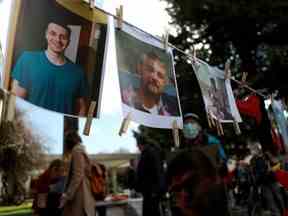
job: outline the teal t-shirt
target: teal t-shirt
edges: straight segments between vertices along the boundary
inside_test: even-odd
[[[12,78],[18,81],[20,87],[24,88],[27,92],[27,96],[26,100],[36,105],[50,110],[68,114],[75,114],[76,106],[76,101],[78,98],[87,96],[87,84],[84,72],[79,66],[68,61],[63,65],[59,66],[51,63],[46,56],[45,52],[25,52],[20,56],[12,73]]]

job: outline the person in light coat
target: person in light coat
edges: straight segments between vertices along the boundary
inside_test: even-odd
[[[65,143],[67,151],[71,151],[72,158],[71,159],[68,175],[65,190],[61,200],[60,207],[63,207],[63,216],[95,216],[95,206],[96,202],[92,194],[90,187],[89,175],[90,169],[90,165],[88,157],[79,135],[75,132],[71,132],[66,135],[65,139]]]

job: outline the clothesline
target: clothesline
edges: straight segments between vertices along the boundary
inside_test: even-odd
[[[267,96],[263,94],[252,88],[246,84],[232,77],[229,77],[229,79],[233,81],[239,85],[243,88],[245,88],[258,95],[264,98],[267,98]],[[124,20],[122,20],[123,24],[124,22],[125,24],[135,28],[140,31],[148,35],[152,38],[160,42],[162,42],[164,43],[163,39],[158,38],[160,37],[155,36],[148,32]],[[179,48],[168,42],[168,45],[172,48],[183,54],[185,56],[189,58],[187,59],[193,60],[191,61],[195,60],[195,56],[188,54],[183,50]],[[95,6],[96,9],[108,15],[113,17],[114,19],[118,19],[120,18],[115,15],[102,9]],[[195,47],[193,44],[193,49],[195,49]]]

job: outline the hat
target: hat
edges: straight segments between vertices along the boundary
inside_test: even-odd
[[[187,113],[183,115],[183,119],[185,120],[189,118],[192,118],[197,121],[200,121],[200,119],[198,115],[194,113]]]

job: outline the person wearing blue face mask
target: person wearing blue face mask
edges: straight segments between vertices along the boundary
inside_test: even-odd
[[[215,161],[220,162],[218,163],[223,162],[225,163],[227,158],[224,150],[219,140],[215,137],[209,134],[205,131],[204,131],[200,122],[200,120],[199,116],[193,113],[188,113],[183,116],[184,123],[183,126],[184,146],[182,147],[190,149],[197,148],[204,148],[208,147],[207,150],[209,149],[209,146],[217,147],[217,158],[215,158]]]

